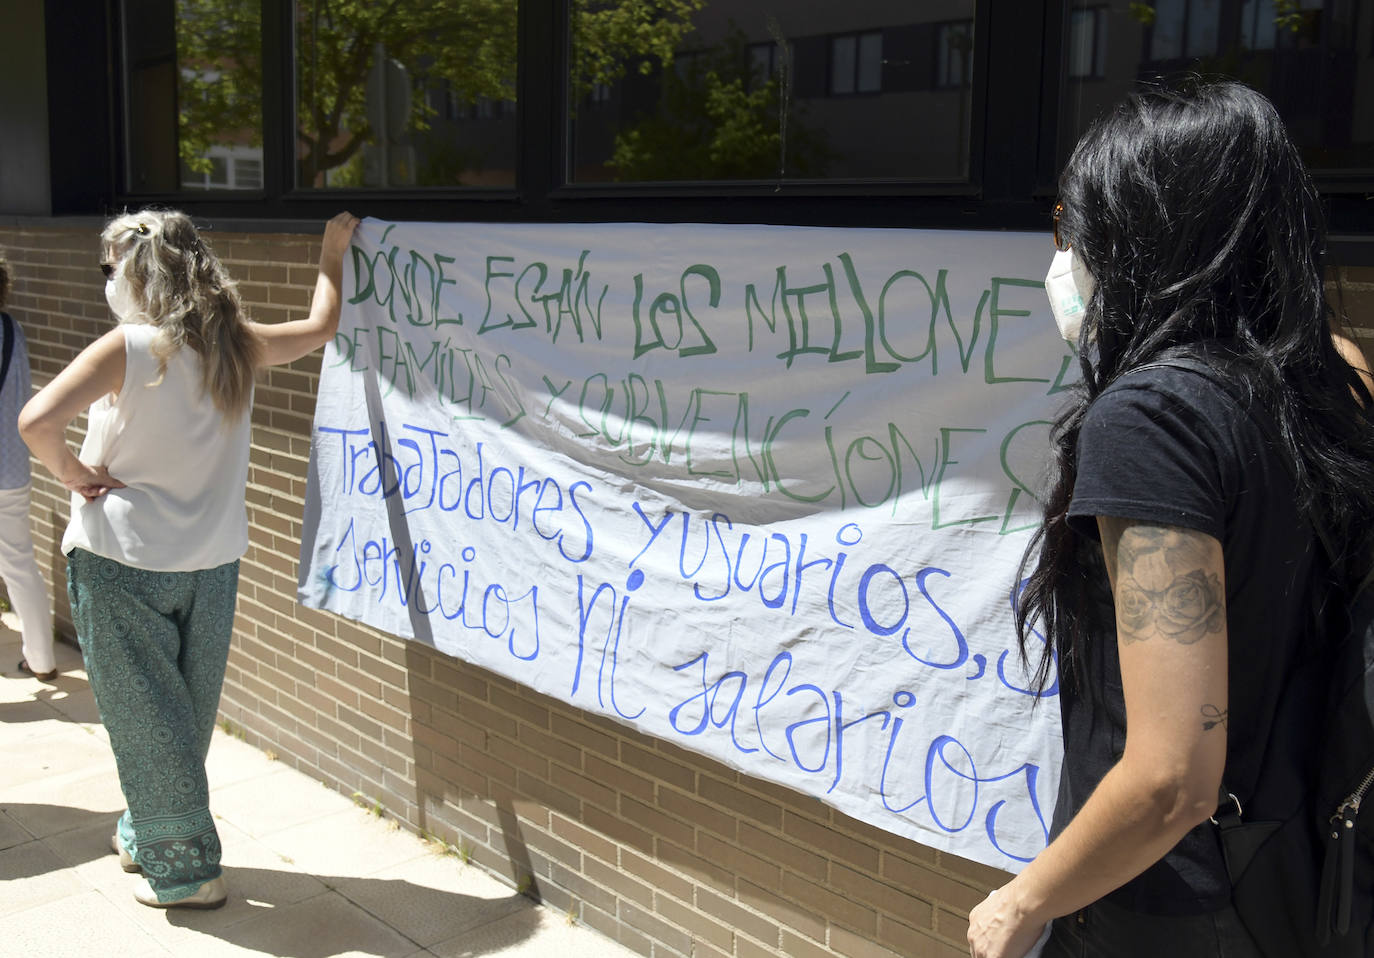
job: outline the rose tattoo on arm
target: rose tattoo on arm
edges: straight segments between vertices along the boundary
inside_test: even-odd
[[[1221,632],[1225,625],[1224,595],[1208,547],[1211,537],[1187,529],[1147,525],[1116,519],[1104,520],[1104,552],[1113,583],[1120,640],[1130,643],[1161,636],[1183,644],[1193,644],[1209,634]]]

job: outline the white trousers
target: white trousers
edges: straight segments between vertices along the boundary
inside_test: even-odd
[[[33,672],[46,672],[55,668],[53,641],[52,611],[48,591],[35,557],[29,517],[30,489],[27,485],[19,488],[0,490],[0,575],[6,586],[11,604],[20,622],[23,658]],[[15,663],[3,663],[5,669],[13,668]]]

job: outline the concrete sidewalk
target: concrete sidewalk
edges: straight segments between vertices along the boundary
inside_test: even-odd
[[[27,958],[148,958],[171,955],[201,957],[258,955],[325,958],[333,956],[583,958],[611,958],[633,954],[607,938],[519,895],[513,888],[357,805],[349,798],[273,760],[270,756],[217,729],[208,762],[212,810],[221,837],[229,903],[215,911],[157,910],[135,902],[132,892],[137,876],[124,874],[108,845],[114,822],[124,805],[109,748],[77,650],[58,644],[59,677],[49,684],[17,675],[21,652],[12,612],[0,617],[0,888],[0,955]]]

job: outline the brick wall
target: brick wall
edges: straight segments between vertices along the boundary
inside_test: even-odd
[[[1007,875],[887,834],[785,788],[749,778],[714,762],[526,689],[502,676],[294,602],[307,459],[319,354],[263,375],[257,390],[247,498],[252,541],[242,564],[237,621],[220,714],[243,738],[347,795],[359,793],[408,828],[442,839],[489,871],[646,956],[839,956],[870,958],[965,955],[966,912]],[[45,383],[109,324],[98,263],[98,222],[83,222],[68,228],[0,227],[16,281],[9,309],[25,326],[36,388]],[[223,233],[208,237],[239,283],[254,318],[270,322],[305,315],[319,247],[313,236]],[[36,465],[32,514],[41,561],[53,582],[59,629],[71,635],[59,543],[68,513],[67,494]],[[68,436],[77,445],[82,422]]]
[[[932,956],[965,955],[966,912],[1006,875],[890,835],[780,786],[748,778],[714,762],[528,690],[502,676],[294,602],[301,515],[319,356],[265,373],[257,391],[248,492],[251,544],[242,566],[236,630],[220,716],[249,741],[345,794],[360,793],[406,827],[447,842],[485,869],[645,955],[722,956]],[[9,310],[26,326],[35,386],[44,384],[108,325],[97,243],[98,222],[74,228],[0,227],[16,280]],[[211,237],[257,319],[271,322],[305,314],[319,246],[312,236],[223,234]],[[58,545],[68,512],[67,494],[35,465],[33,512],[36,540],[54,592],[59,628],[71,635]],[[1367,353],[1374,338],[1374,267],[1343,271],[1343,300]],[[68,437],[79,443],[80,421]]]

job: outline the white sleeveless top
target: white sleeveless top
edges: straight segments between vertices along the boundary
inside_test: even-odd
[[[72,516],[60,548],[67,555],[76,547],[133,567],[158,571],[192,571],[212,568],[240,558],[247,549],[248,535],[245,499],[251,419],[248,407],[235,421],[226,420],[202,388],[199,357],[187,347],[169,358],[162,382],[151,348],[159,331],[154,326],[125,323],[123,329],[126,355],[124,383],[113,402],[107,395],[91,405],[80,457],[83,462],[105,465],[111,476],[126,484],[89,503],[77,493],[72,496]]]

